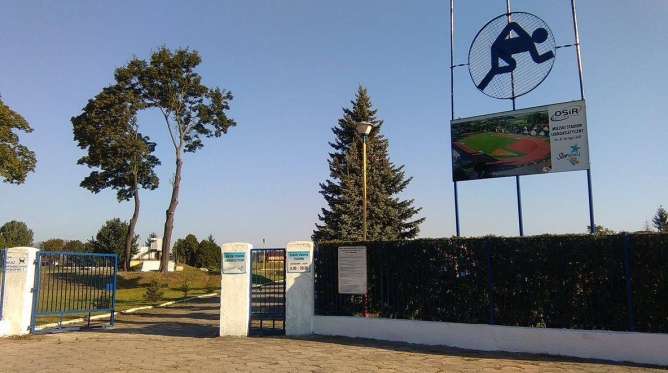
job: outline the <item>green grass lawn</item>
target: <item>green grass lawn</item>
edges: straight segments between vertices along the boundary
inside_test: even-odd
[[[206,272],[190,267],[184,265],[184,270],[172,272],[165,274],[157,272],[125,272],[119,271],[117,276],[116,307],[116,311],[123,311],[132,308],[150,305],[155,305],[171,301],[179,300],[185,298],[215,292],[219,292],[220,286],[220,273]],[[153,280],[165,286],[161,289],[163,295],[160,299],[154,302],[145,300],[142,296],[146,293],[146,289]],[[184,294],[183,287],[186,283],[188,288],[187,294]]]
[[[128,272],[118,271],[117,278],[115,311],[124,311],[132,308],[144,306],[154,306],[167,302],[220,291],[220,273],[206,272],[184,265],[184,270],[165,274],[157,272]],[[94,303],[98,297],[110,300],[110,293],[104,290],[106,283],[113,283],[113,277],[90,275],[86,273],[60,269],[56,271],[44,271],[40,273],[40,288],[38,306],[39,312],[52,312],[37,317],[35,325],[40,325],[86,317],[89,313],[71,312],[75,310],[93,310],[97,308]],[[154,301],[145,300],[143,296],[148,286],[153,280],[161,285],[162,296]],[[103,312],[92,311],[90,315],[109,314],[109,311]],[[110,303],[99,308],[110,308]],[[184,292],[184,284],[187,284],[187,293]]]
[[[514,138],[497,136],[487,133],[482,133],[473,135],[459,141],[461,143],[475,150],[482,151],[486,154],[489,155],[497,149],[503,149],[515,153],[511,150],[505,149],[506,146],[516,141]]]

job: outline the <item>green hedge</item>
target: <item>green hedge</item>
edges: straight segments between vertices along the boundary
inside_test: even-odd
[[[368,288],[367,308],[370,317],[378,317],[468,323],[481,323],[513,326],[654,332],[668,332],[668,234],[625,233],[617,235],[583,235],[516,237],[453,238],[384,242],[330,242],[318,244],[315,261],[316,277],[316,313],[320,315],[363,315],[364,305],[362,296],[338,294],[337,249],[341,246],[367,246]]]

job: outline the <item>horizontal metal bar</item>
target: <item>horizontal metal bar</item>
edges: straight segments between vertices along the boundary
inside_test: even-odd
[[[36,256],[51,255],[63,255],[74,256],[97,257],[116,257],[117,255],[118,254],[96,253],[91,253],[71,252],[49,251],[38,251]]]

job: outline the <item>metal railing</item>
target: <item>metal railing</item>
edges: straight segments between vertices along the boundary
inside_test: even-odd
[[[0,248],[0,272],[1,270],[0,279],[0,321],[3,317],[3,307],[5,288],[5,276],[6,272],[7,252],[7,248]]]
[[[668,266],[668,234],[622,234],[617,235],[540,236],[515,238],[492,237],[478,238],[423,239],[409,241],[350,243],[324,243],[317,246],[315,256],[315,311],[317,315],[339,315],[362,316],[364,308],[362,295],[338,294],[337,254],[339,246],[367,246],[368,314],[372,317],[536,327],[668,333]]]
[[[117,254],[100,254],[65,252],[56,252],[38,251],[36,258],[36,267],[33,294],[33,308],[31,324],[31,332],[36,333],[71,330],[85,328],[114,326],[114,316],[116,288]]]

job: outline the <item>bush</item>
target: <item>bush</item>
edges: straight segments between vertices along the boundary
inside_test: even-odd
[[[190,290],[190,286],[187,280],[186,279],[180,287],[180,289],[183,293],[184,298],[187,297]]]
[[[218,288],[218,284],[214,281],[211,281],[211,278],[208,278],[204,288],[206,293],[211,293],[218,292],[219,286]]]
[[[161,283],[154,279],[153,279],[146,288],[145,292],[142,296],[143,299],[150,302],[154,302],[159,300],[163,298],[164,292],[160,289],[167,287],[167,284]]]

